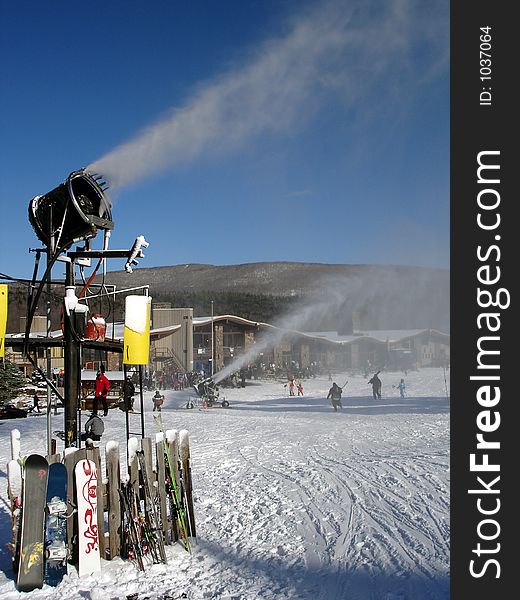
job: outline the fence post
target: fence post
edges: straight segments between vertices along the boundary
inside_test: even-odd
[[[149,491],[153,492],[154,486],[154,481],[153,479],[154,473],[152,461],[152,440],[147,437],[146,438],[142,438],[141,443],[141,448],[143,452],[144,457],[147,469],[150,476],[150,485],[152,489]]]
[[[165,470],[164,447],[164,436],[161,432],[156,435],[156,452],[157,474],[157,492],[159,499],[159,503],[162,527],[165,543],[168,543],[169,536],[168,535],[168,520],[166,498],[166,485]]]
[[[120,555],[121,543],[121,509],[119,491],[121,482],[120,469],[119,442],[111,441],[106,444],[105,454],[106,458],[106,467],[108,483],[107,497],[108,501],[108,519],[109,541],[109,559],[111,560],[115,557]]]

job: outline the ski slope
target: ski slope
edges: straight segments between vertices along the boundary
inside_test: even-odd
[[[373,400],[367,377],[335,373],[334,379],[340,386],[348,379],[343,398],[343,410],[335,414],[326,396],[331,383],[326,376],[304,381],[304,397],[288,397],[282,382],[250,381],[245,388],[220,390],[232,407],[188,410],[184,407],[190,392],[165,391],[165,402],[162,413],[165,429],[189,430],[198,537],[189,556],[180,545],[167,547],[168,565],[149,565],[144,573],[124,560],[103,561],[101,576],[79,578],[73,566],[60,586],[19,594],[14,585],[10,553],[5,546],[10,537],[6,468],[10,456],[9,433],[14,426],[21,431],[21,453],[45,452],[45,415],[36,415],[20,420],[0,421],[0,499],[0,600],[48,598],[63,600],[97,599],[116,600],[138,593],[140,598],[178,598],[228,600],[448,600],[449,592],[449,403],[443,369],[426,369],[406,375],[407,397],[401,400],[396,386],[403,374],[382,372],[383,400]],[[117,440],[125,454],[124,413],[113,409],[105,419],[104,443]],[[147,435],[155,435],[150,391],[145,393]],[[53,418],[53,429],[63,429],[63,414]]]

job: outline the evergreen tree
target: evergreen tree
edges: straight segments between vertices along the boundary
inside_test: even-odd
[[[26,384],[24,375],[17,366],[9,361],[0,362],[0,406],[5,405],[9,400],[13,399],[17,396],[19,391]]]

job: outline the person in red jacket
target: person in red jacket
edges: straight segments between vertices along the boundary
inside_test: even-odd
[[[101,400],[103,407],[104,412],[104,416],[108,416],[108,406],[107,395],[110,388],[110,383],[108,379],[105,375],[105,370],[104,365],[101,365],[100,369],[97,374],[95,384],[95,396],[93,404],[93,412],[96,413],[98,408],[99,400]]]

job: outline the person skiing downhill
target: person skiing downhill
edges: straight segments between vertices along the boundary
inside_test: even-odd
[[[367,383],[372,385],[373,398],[376,399],[381,399],[381,393],[382,383],[378,376],[380,372],[379,370]]]
[[[334,382],[328,393],[327,399],[331,399],[331,403],[333,407],[335,412],[337,412],[338,408],[342,409],[341,397],[342,393],[342,388],[340,387]]]

